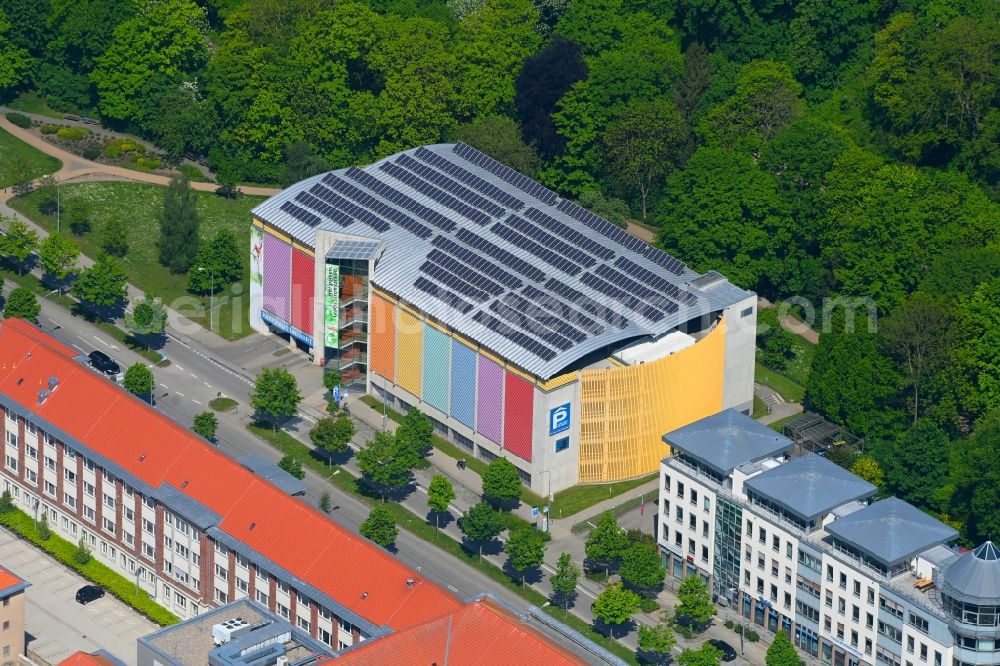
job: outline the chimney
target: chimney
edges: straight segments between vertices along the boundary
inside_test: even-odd
[[[412,578],[408,578],[407,580],[406,578],[406,583],[407,587],[411,587],[415,584],[415,580]]]
[[[55,376],[50,376],[48,380],[48,390],[51,392],[57,388],[58,384],[58,378]]]

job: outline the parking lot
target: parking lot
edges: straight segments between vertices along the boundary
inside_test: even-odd
[[[156,629],[155,625],[110,595],[83,606],[75,602],[75,593],[87,581],[7,530],[0,528],[0,563],[32,584],[26,591],[26,629],[28,633],[28,648],[50,663],[55,664],[78,650],[90,652],[103,648],[129,665],[136,662],[136,639]]]

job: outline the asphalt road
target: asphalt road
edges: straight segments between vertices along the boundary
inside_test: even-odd
[[[246,407],[251,386],[248,379],[175,340],[169,340],[163,350],[171,361],[171,366],[153,369],[157,384],[155,407],[179,423],[189,427],[195,415],[208,409],[207,402],[221,393],[240,402],[239,412],[219,414],[218,442],[220,449],[235,457],[255,452],[276,461],[280,457],[274,449],[245,430],[248,417]],[[519,608],[526,608],[529,604],[489,578],[406,531],[402,531],[397,541],[398,557],[410,566],[464,598],[483,592],[489,592]],[[136,362],[147,362],[143,358],[118,344],[86,321],[73,316],[54,303],[40,299],[42,306],[39,322],[43,329],[85,354],[97,348],[109,354],[124,368]],[[330,493],[335,508],[330,518],[355,532],[369,513],[368,507],[307,469],[306,483],[310,486],[305,500],[317,505],[324,490]]]

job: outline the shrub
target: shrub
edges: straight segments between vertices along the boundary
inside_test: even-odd
[[[52,533],[48,521],[47,513],[43,512],[40,520],[37,525],[37,535],[40,540],[47,541],[52,537]]]
[[[45,135],[50,135],[58,133],[59,127],[52,124],[43,124],[40,129],[41,133]]]
[[[144,170],[154,170],[160,168],[162,164],[162,160],[155,158],[140,157],[137,158],[136,163],[137,167]]]
[[[177,170],[191,182],[201,182],[205,181],[205,176],[199,168],[193,165],[187,164],[181,164],[177,166]]]
[[[735,625],[733,621],[728,619],[727,619],[724,624],[726,628],[730,629],[734,629]]]
[[[639,608],[642,612],[649,614],[655,612],[659,609],[659,606],[654,599],[644,597],[640,597]]]
[[[87,129],[74,127],[60,127],[57,132],[58,137],[62,140],[67,141],[76,141],[81,140],[88,136],[90,132]]]
[[[84,541],[84,540],[81,536],[76,549],[73,554],[73,558],[76,563],[80,565],[86,565],[92,558],[90,550]]]
[[[760,635],[754,630],[748,627],[744,633],[744,638],[751,643],[760,641]]]
[[[88,140],[82,147],[81,154],[84,158],[91,160],[97,159],[101,153],[101,148],[100,144],[92,140]]]
[[[28,128],[32,126],[32,122],[30,118],[23,114],[15,112],[9,112],[5,114],[8,121],[9,121],[16,126],[22,128]]]
[[[109,159],[118,159],[121,155],[121,150],[117,146],[113,145],[109,142],[104,149],[104,156]]]

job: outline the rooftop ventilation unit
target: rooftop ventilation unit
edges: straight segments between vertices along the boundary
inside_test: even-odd
[[[212,626],[212,633],[213,641],[216,646],[227,644],[234,638],[249,630],[252,626],[240,616]]]

